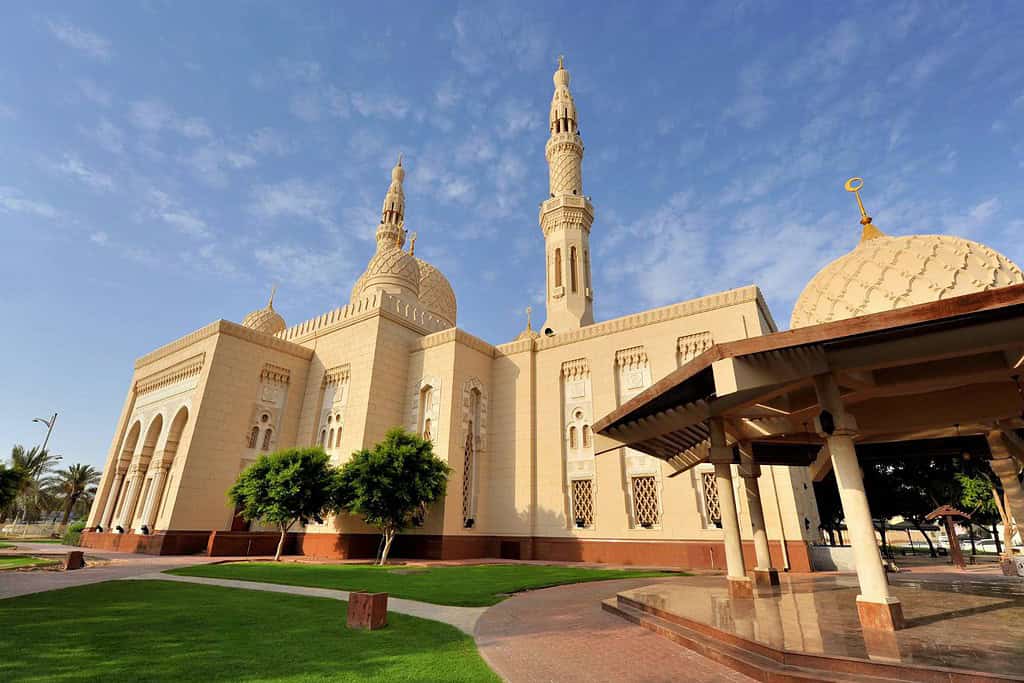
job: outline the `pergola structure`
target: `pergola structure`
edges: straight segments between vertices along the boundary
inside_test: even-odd
[[[732,482],[734,465],[746,486],[756,551],[755,579],[770,581],[772,572],[758,488],[761,465],[810,466],[817,481],[834,469],[861,589],[856,602],[862,627],[895,630],[904,626],[901,604],[890,594],[865,493],[857,452],[864,449],[875,458],[925,452],[954,452],[966,443],[983,444],[978,457],[986,458],[1003,485],[1013,518],[1024,522],[1024,493],[1017,475],[1024,458],[1024,443],[1015,430],[1024,426],[1020,377],[1024,356],[1024,285],[1015,285],[714,346],[594,424],[598,454],[626,446],[666,460],[679,474],[703,462],[713,462],[721,505],[730,588],[736,598],[750,593],[751,585],[744,566]]]

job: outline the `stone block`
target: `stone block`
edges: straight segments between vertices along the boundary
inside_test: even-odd
[[[62,562],[62,570],[77,570],[85,567],[84,556],[84,551],[69,551],[66,554]]]
[[[872,630],[893,631],[905,628],[905,623],[901,603],[893,597],[887,602],[871,602],[858,597],[856,602],[859,620],[864,630]]]
[[[347,616],[347,627],[351,629],[357,629],[374,630],[382,628],[387,625],[387,607],[388,593],[369,593],[361,592],[351,592],[349,596]]]
[[[754,597],[753,592],[753,588],[751,579],[746,577],[727,577],[728,588],[730,597],[736,599],[750,599]]]
[[[760,587],[767,587],[780,585],[779,573],[777,569],[773,568],[765,569],[759,569],[755,568],[752,572],[752,577],[755,584]]]

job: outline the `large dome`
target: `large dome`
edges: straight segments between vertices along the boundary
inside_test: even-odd
[[[266,307],[253,311],[246,315],[241,324],[244,326],[266,334],[273,335],[278,333],[286,328],[286,323],[282,316],[273,308],[273,297]]]
[[[371,259],[364,273],[357,282],[353,292],[353,300],[357,300],[373,289],[381,289],[398,297],[418,299],[420,291],[420,272],[418,260],[398,246],[380,248]]]
[[[863,240],[855,249],[825,266],[808,283],[795,304],[790,323],[792,329],[915,305],[1024,282],[1024,274],[1019,267],[999,252],[977,242],[946,235],[886,236],[879,234]]]
[[[433,265],[417,257],[420,275],[419,292],[419,299],[421,303],[430,313],[446,322],[452,327],[456,326],[457,304],[455,294],[447,278]]]

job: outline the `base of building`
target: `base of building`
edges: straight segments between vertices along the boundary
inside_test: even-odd
[[[777,569],[773,568],[763,569],[754,568],[751,573],[754,584],[760,587],[768,587],[780,585],[779,573]]]
[[[906,628],[901,603],[896,598],[891,598],[886,602],[877,602],[865,600],[859,595],[856,600],[858,616],[863,629],[879,631],[894,631]]]
[[[753,589],[753,583],[749,577],[727,577],[728,591],[730,597],[734,599],[740,599],[753,598],[754,594]]]
[[[486,535],[440,535],[407,533],[396,537],[391,554],[394,558],[448,560],[488,558],[676,567],[683,569],[724,569],[726,565],[724,543],[703,541],[646,541]],[[211,556],[244,556],[269,555],[275,552],[279,538],[277,532],[211,531],[171,531],[156,531],[150,535],[87,531],[82,533],[81,546],[99,550],[146,553],[158,555],[206,553]],[[283,550],[284,554],[326,559],[373,559],[378,553],[381,537],[375,534],[288,533]],[[786,543],[791,572],[812,572],[808,545],[802,541]],[[744,544],[744,557],[754,564],[753,542]],[[772,554],[782,556],[780,543],[774,542]]]

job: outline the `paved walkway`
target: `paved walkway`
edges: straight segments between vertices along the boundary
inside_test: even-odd
[[[716,663],[636,625],[602,611],[599,602],[623,590],[673,580],[651,578],[584,583],[522,593],[488,609],[478,623],[475,638],[481,654],[496,673],[511,683],[546,681],[590,683],[599,680],[645,683],[688,681],[749,683],[752,679]]]
[[[161,580],[200,584],[241,589],[263,591],[347,601],[349,597],[349,591],[258,582],[175,575],[156,572],[149,574],[137,575],[125,578],[140,580]],[[388,597],[388,611],[443,622],[456,627],[469,635],[473,635],[478,621],[488,608],[476,608],[448,606],[392,597]]]
[[[44,570],[22,571],[10,570],[0,571],[0,599],[40,592],[96,583],[156,572],[174,568],[219,561],[227,558],[211,558],[204,556],[157,556],[140,554],[85,550],[86,568],[73,571],[50,571]],[[52,544],[15,542],[17,549],[2,549],[0,555],[30,554],[37,556],[57,555],[62,557],[67,550],[81,550],[81,548]]]

